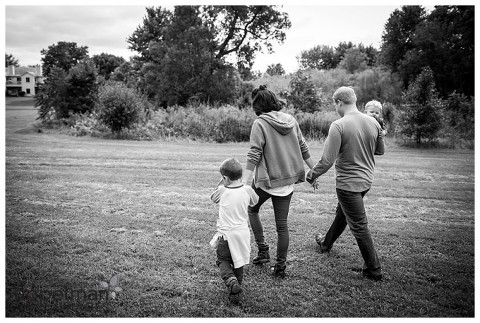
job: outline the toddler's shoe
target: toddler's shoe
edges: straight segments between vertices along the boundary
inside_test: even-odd
[[[240,301],[240,294],[242,291],[241,285],[239,284],[238,280],[234,279],[229,285],[230,291],[229,299],[232,304],[238,305]]]

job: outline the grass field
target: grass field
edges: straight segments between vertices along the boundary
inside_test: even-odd
[[[320,178],[320,190],[314,191],[306,185],[296,185],[289,218],[290,243],[287,279],[281,280],[272,278],[267,267],[248,266],[245,274],[243,299],[240,306],[231,306],[215,264],[215,253],[207,245],[215,230],[217,210],[208,197],[219,179],[218,166],[223,159],[234,155],[244,163],[248,144],[216,144],[181,142],[148,142],[118,141],[61,135],[51,131],[40,132],[32,125],[36,115],[27,102],[7,101],[5,163],[6,317],[403,317],[474,317],[474,151],[452,150],[416,150],[387,146],[388,152],[377,160],[376,179],[365,199],[370,228],[386,275],[384,282],[374,282],[364,279],[349,268],[361,266],[361,257],[353,237],[347,228],[329,255],[321,254],[313,239],[315,232],[325,232],[332,221],[336,202],[332,170]],[[272,206],[267,202],[261,211],[267,239],[274,254],[277,245]],[[315,160],[321,156],[322,145],[313,141],[310,145]],[[121,291],[112,296],[115,287],[121,287]],[[252,238],[252,258],[256,251]],[[110,280],[116,274],[120,281]]]

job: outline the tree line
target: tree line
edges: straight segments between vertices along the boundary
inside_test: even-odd
[[[385,24],[380,48],[342,41],[335,47],[320,44],[300,52],[298,58],[299,70],[287,76],[281,64],[272,63],[264,74],[251,70],[256,56],[260,51],[272,52],[273,44],[283,42],[291,25],[288,14],[277,6],[176,6],[173,11],[160,7],[148,7],[142,22],[127,40],[129,48],[138,53],[127,61],[109,54],[96,55],[89,59],[87,47],[68,42],[59,42],[41,51],[46,82],[36,100],[40,108],[40,118],[67,118],[74,114],[108,109],[99,100],[99,94],[111,91],[130,93],[139,108],[138,117],[146,112],[198,103],[216,106],[227,104],[243,107],[249,104],[249,93],[258,78],[279,75],[289,79],[289,85],[279,91],[290,107],[303,112],[314,113],[328,110],[334,81],[326,81],[337,77],[357,90],[360,106],[369,100],[376,99],[384,104],[384,117],[395,122],[399,135],[419,143],[423,140],[434,140],[439,136],[473,137],[474,53],[474,6],[437,6],[429,13],[421,6],[404,6],[393,11]],[[132,126],[139,118],[121,116],[113,119],[133,121],[112,127],[112,131]]]

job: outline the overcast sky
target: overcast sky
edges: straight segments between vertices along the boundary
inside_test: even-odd
[[[41,64],[41,50],[61,41],[74,42],[79,46],[87,46],[90,56],[105,53],[121,56],[127,59],[137,53],[129,51],[126,40],[142,22],[146,12],[145,7],[152,5],[157,6],[166,2],[158,1],[153,2],[137,1],[135,6],[132,1],[70,1],[73,5],[64,6],[54,2],[42,2],[41,6],[36,6],[34,1],[7,1],[5,9],[5,52],[17,58],[22,66]],[[293,72],[298,68],[296,58],[302,50],[308,50],[317,45],[337,46],[341,42],[352,42],[356,44],[372,45],[379,50],[384,26],[391,13],[400,6],[383,1],[386,5],[380,5],[370,2],[359,2],[361,5],[354,5],[344,1],[329,1],[338,5],[312,5],[307,1],[286,1],[282,10],[287,11],[293,27],[286,31],[286,42],[274,46],[275,54],[258,54],[253,69],[264,72],[268,65],[280,63],[287,72]],[[187,2],[170,2],[166,5],[183,4]],[[209,5],[215,2],[209,1]]]

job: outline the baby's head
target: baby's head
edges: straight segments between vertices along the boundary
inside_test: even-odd
[[[370,116],[374,117],[377,119],[382,119],[382,107],[381,103],[375,100],[373,100],[368,102],[367,102],[365,106],[365,113]]]
[[[242,178],[242,167],[240,163],[237,159],[233,158],[231,158],[224,161],[223,161],[220,167],[220,172],[222,176],[226,177],[231,181],[233,181],[238,180]]]

